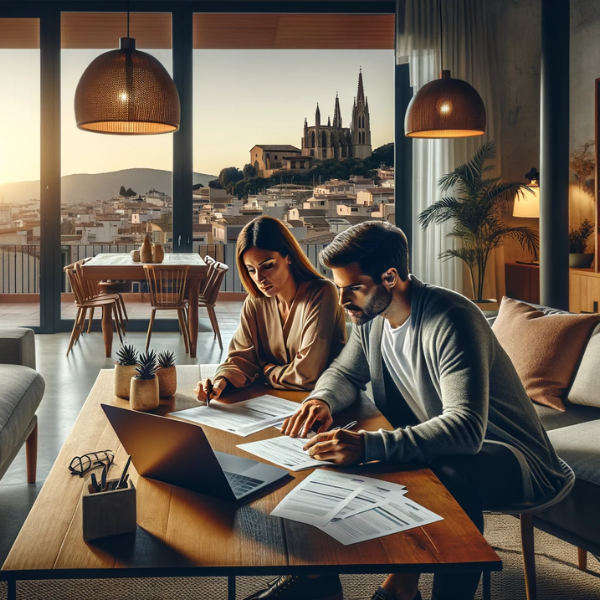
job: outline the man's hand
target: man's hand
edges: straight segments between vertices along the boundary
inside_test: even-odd
[[[310,456],[318,460],[330,461],[337,465],[346,466],[364,461],[365,450],[364,436],[360,433],[339,429],[326,432],[320,433],[307,442],[303,449],[308,451]]]
[[[217,400],[228,383],[223,377],[218,377],[214,383],[208,378],[199,382],[194,392],[196,395],[198,400],[205,403],[209,394],[210,394],[210,400]]]
[[[333,421],[329,407],[324,401],[316,399],[312,399],[302,405],[300,409],[293,415],[285,420],[281,429],[281,433],[294,437],[306,437],[310,431],[313,424],[317,421],[321,422],[318,432],[326,431],[329,428]]]

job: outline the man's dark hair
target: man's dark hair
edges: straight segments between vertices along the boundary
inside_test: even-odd
[[[329,268],[342,268],[356,262],[363,273],[368,275],[377,283],[381,282],[381,274],[391,268],[395,268],[403,281],[407,280],[409,271],[408,262],[408,244],[407,239],[403,231],[387,222],[379,221],[367,221],[353,226],[337,235],[331,243],[321,252],[319,257],[322,264]]]

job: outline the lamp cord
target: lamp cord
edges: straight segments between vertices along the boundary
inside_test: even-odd
[[[444,0],[439,0],[439,11],[440,33],[440,71],[443,71],[443,34],[442,11],[442,1]]]

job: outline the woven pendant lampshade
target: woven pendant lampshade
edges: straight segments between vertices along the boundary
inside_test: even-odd
[[[178,130],[180,125],[180,103],[177,88],[166,70],[158,60],[149,54],[135,49],[135,39],[125,36],[121,41],[120,49],[104,53],[95,59],[84,72],[78,84],[75,95],[75,115],[77,127],[83,130],[106,134],[139,135],[170,133]]]
[[[486,112],[484,104],[479,94],[473,87],[463,80],[452,78],[449,70],[443,70],[439,79],[430,82],[420,88],[409,104],[405,117],[405,135],[409,137],[422,138],[457,138],[484,135],[486,126]]]

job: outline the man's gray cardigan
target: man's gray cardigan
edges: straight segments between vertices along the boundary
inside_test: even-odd
[[[382,360],[381,341],[384,320],[381,316],[361,326],[355,326],[349,341],[339,356],[318,380],[314,390],[307,399],[317,398],[325,401],[335,413],[354,402],[370,379],[376,405],[396,429],[392,431],[365,432],[365,461],[381,460],[390,462],[427,461],[449,455],[478,453],[484,443],[501,443],[512,450],[520,463],[523,477],[523,503],[510,508],[525,508],[550,500],[564,487],[565,479],[560,463],[510,359],[499,343],[481,311],[465,297],[453,291],[423,283],[411,275],[411,318],[414,331],[411,357],[421,401],[429,420],[409,426],[402,415],[414,416],[390,376]]]

